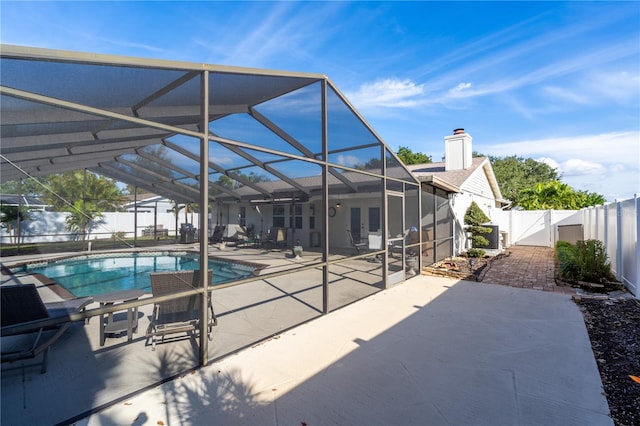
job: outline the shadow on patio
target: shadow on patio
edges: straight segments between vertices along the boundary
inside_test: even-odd
[[[127,405],[114,407],[83,420],[77,424],[141,424],[140,419],[164,425],[187,424],[448,424],[500,425],[519,424],[612,424],[585,326],[577,307],[565,295],[421,276],[286,332],[278,337],[128,400]]]
[[[179,386],[183,376],[190,377],[198,363],[198,344],[195,338],[186,338],[160,343],[154,352],[145,336],[152,304],[140,306],[137,331],[129,344],[126,335],[108,337],[104,346],[100,346],[99,318],[94,317],[86,324],[76,323],[51,350],[48,372],[42,376],[36,368],[25,367],[20,363],[3,365],[2,382],[2,424],[68,424],[112,405],[117,409],[127,405],[127,401],[142,390],[153,389],[162,382],[170,380],[170,386]],[[310,269],[267,278],[261,278],[239,285],[215,289],[212,297],[219,325],[214,328],[209,346],[209,360],[218,360],[322,315],[322,269],[312,266],[316,255],[308,252],[302,262],[311,264]],[[348,260],[329,267],[329,309],[333,310],[379,291],[381,286],[381,265],[363,260]],[[239,372],[226,372],[203,386],[207,393],[220,396],[214,400],[201,399],[199,393],[191,398],[191,403],[214,404],[223,412],[235,412],[239,415],[254,404],[250,398],[253,388],[242,381]],[[245,261],[266,260],[272,257],[263,273],[300,266],[301,262],[290,259],[279,252],[265,254],[246,249],[219,253],[228,257],[241,257]],[[21,281],[34,280],[34,276],[22,276]],[[166,394],[176,396],[177,389]],[[223,397],[231,391],[233,398]],[[138,421],[146,416],[141,412]],[[105,418],[101,424],[110,424]]]

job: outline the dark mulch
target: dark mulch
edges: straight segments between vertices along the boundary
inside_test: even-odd
[[[455,278],[476,281],[481,281],[489,265],[500,256],[491,257],[489,256],[481,258],[470,258],[460,256],[462,257],[447,258],[442,261],[434,263],[423,269],[424,272],[428,273],[441,272],[439,275],[449,276]]]
[[[606,396],[614,423],[618,426],[640,425],[640,384],[633,381],[629,376],[640,376],[640,302],[632,299],[608,300],[582,299],[576,302],[581,310],[587,327],[594,355],[598,365]]]

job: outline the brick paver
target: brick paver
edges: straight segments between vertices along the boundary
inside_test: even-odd
[[[488,270],[482,277],[482,282],[522,288],[529,288],[542,291],[549,291],[575,295],[575,289],[569,287],[556,285],[554,277],[554,249],[550,247],[530,246],[511,246],[504,255],[493,261]]]

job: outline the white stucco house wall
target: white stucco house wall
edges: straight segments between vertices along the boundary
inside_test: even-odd
[[[456,255],[465,251],[467,247],[467,239],[464,230],[464,214],[473,201],[490,217],[491,209],[507,207],[509,202],[503,198],[494,172],[488,157],[473,157],[472,137],[462,129],[455,129],[453,135],[445,136],[445,158],[443,162],[412,165],[406,167],[421,181],[442,189],[449,193],[449,203],[454,219],[454,229],[453,233],[455,238],[454,251]]]

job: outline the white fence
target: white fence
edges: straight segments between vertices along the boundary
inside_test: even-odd
[[[176,229],[176,216],[172,213],[137,212],[137,225],[134,212],[105,212],[102,217],[92,226],[87,239],[105,239],[116,235],[120,238],[131,238],[135,235],[139,237],[145,235],[145,229],[153,229],[154,221],[158,229],[166,230],[166,234],[172,236],[179,235],[180,224],[185,222],[184,216],[180,214]],[[70,232],[66,226],[66,219],[69,213],[61,212],[34,212],[29,213],[30,219],[21,223],[21,234],[20,239],[21,243],[35,243],[65,241],[71,241],[77,239],[77,234]],[[0,232],[0,243],[5,244],[11,243],[14,239],[4,227]],[[188,215],[188,222],[197,227],[199,218],[197,212]]]
[[[575,211],[544,210],[530,211],[503,211],[499,209],[491,209],[490,216],[493,224],[497,224],[501,231],[507,231],[507,245],[525,245],[553,247],[561,237],[562,232],[573,224],[582,239],[596,239],[603,242],[613,270],[617,277],[634,295],[638,296],[640,277],[640,252],[637,247],[640,234],[640,194],[636,194],[634,198]]]

